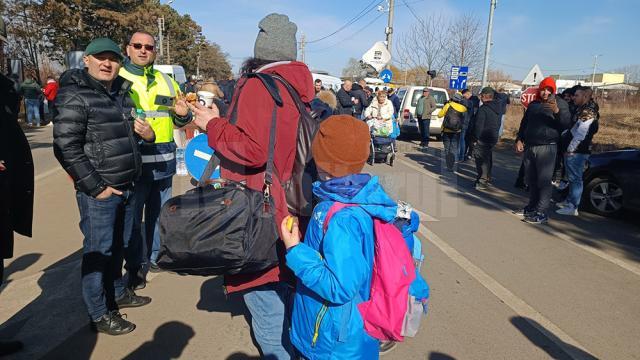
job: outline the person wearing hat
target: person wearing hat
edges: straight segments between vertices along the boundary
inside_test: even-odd
[[[429,143],[430,133],[430,126],[431,116],[433,112],[437,107],[435,100],[431,94],[430,96],[430,90],[427,86],[423,90],[422,97],[418,101],[416,105],[415,115],[418,122],[419,129],[421,137],[420,147],[428,147]]]
[[[151,302],[151,298],[138,296],[123,284],[120,258],[128,245],[132,227],[133,209],[132,193],[133,183],[139,176],[141,169],[141,158],[138,141],[153,142],[155,135],[148,123],[132,117],[132,104],[129,100],[129,86],[113,87],[124,58],[119,47],[111,39],[99,38],[94,40],[86,47],[83,58],[85,69],[71,69],[62,74],[60,81],[61,86],[55,101],[54,114],[53,144],[55,156],[74,183],[81,221],[80,228],[84,236],[82,266],[82,294],[94,330],[111,335],[119,335],[134,331],[135,325],[121,316],[119,308],[143,306]]]
[[[447,169],[450,171],[454,171],[454,166],[459,150],[459,144],[460,134],[464,124],[464,120],[466,116],[467,109],[465,105],[463,105],[464,99],[462,95],[458,92],[456,92],[450,101],[446,103],[444,107],[439,111],[438,116],[444,118],[441,129],[444,148],[444,157]]]
[[[334,115],[322,122],[312,144],[312,152],[321,180],[313,184],[313,191],[319,202],[315,207],[302,243],[296,221],[290,231],[285,218],[281,225],[281,230],[287,251],[287,265],[295,274],[298,281],[292,313],[291,341],[304,358],[313,359],[325,358],[338,359],[378,359],[380,343],[365,332],[358,305],[364,299],[369,299],[370,284],[372,276],[374,245],[373,216],[390,222],[396,217],[397,203],[386,194],[377,177],[361,172],[368,158],[370,149],[369,130],[365,123],[347,115]],[[340,210],[333,216],[325,230],[324,225],[328,210],[336,203],[359,205]],[[326,321],[340,318],[344,321]]]
[[[560,134],[571,126],[571,116],[568,105],[562,98],[554,96],[556,89],[555,81],[551,76],[540,81],[537,99],[530,103],[522,119],[516,139],[516,153],[524,153],[524,160],[525,172],[530,195],[528,204],[522,209],[514,210],[515,214],[524,215],[524,221],[534,224],[543,224],[548,222],[547,212],[552,194],[552,179]]]
[[[484,87],[480,93],[480,97],[482,104],[478,110],[475,119],[475,124],[473,128],[472,137],[475,143],[473,155],[475,159],[477,173],[475,185],[475,189],[484,190],[490,185],[492,168],[492,152],[499,138],[499,132],[501,120],[500,109],[501,104],[495,101],[494,97],[496,93],[492,87]]]
[[[265,184],[265,166],[267,162],[272,115],[275,107],[277,123],[275,138],[273,183],[270,188],[275,207],[275,217],[278,225],[288,214],[288,205],[296,209],[296,204],[287,204],[282,182],[288,181],[291,177],[296,151],[298,125],[300,117],[296,104],[283,83],[275,81],[283,102],[283,106],[276,106],[273,98],[265,86],[258,78],[245,76],[250,73],[261,73],[280,76],[290,85],[304,103],[310,103],[315,95],[312,75],[305,63],[295,61],[297,57],[296,26],[285,14],[269,14],[258,23],[259,31],[254,48],[254,57],[245,61],[241,70],[243,76],[238,80],[231,105],[235,110],[235,123],[230,122],[229,114],[221,114],[217,106],[206,108],[199,104],[189,105],[196,116],[195,124],[206,130],[209,144],[221,157],[221,178],[246,182],[247,187],[257,191],[263,191]],[[280,253],[280,265],[259,273],[251,274],[227,275],[223,278],[227,294],[241,294],[252,316],[252,330],[264,358],[287,359],[293,358],[293,349],[289,341],[287,310],[285,300],[289,298],[290,285],[293,279],[285,264],[284,253]]]

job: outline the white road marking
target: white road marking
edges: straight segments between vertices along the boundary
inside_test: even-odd
[[[47,171],[34,177],[34,181],[37,182],[47,177],[60,171],[63,171],[63,168],[59,166],[54,167],[54,168]]]
[[[549,234],[569,243],[604,260],[614,264],[636,275],[640,276],[640,268],[636,265],[615,257],[603,251],[581,243],[569,236],[561,232],[547,226],[545,226],[540,228]],[[519,218],[521,218],[517,215],[513,214],[511,209],[491,199],[479,196],[473,193],[454,188],[456,190],[461,193],[474,198],[479,201],[497,208],[510,215]],[[411,168],[423,174],[433,178],[439,180],[439,177],[421,168],[402,159],[398,159],[396,160]]]
[[[413,210],[420,216],[420,220],[423,221],[434,222],[438,222],[439,220],[434,217],[427,214],[415,208]]]
[[[418,232],[422,235],[430,242],[440,249],[444,254],[465,271],[472,276],[481,284],[515,312],[526,319],[528,323],[537,329],[560,348],[569,356],[575,360],[584,359],[586,355],[582,352],[592,354],[589,350],[536,310],[499,283],[431,231],[421,223]]]

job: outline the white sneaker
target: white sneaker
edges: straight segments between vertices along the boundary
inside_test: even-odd
[[[579,215],[578,210],[578,209],[571,204],[568,204],[568,205],[564,207],[557,210],[556,209],[556,213],[562,215],[577,216]]]
[[[564,208],[571,205],[570,203],[565,200],[566,201],[563,201],[556,203],[556,206],[559,208]]]

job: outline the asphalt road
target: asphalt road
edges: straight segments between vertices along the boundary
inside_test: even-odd
[[[473,164],[461,164],[457,174],[443,172],[438,146],[421,153],[411,142],[400,142],[398,157],[394,167],[379,163],[365,170],[379,176],[388,191],[397,198],[409,202],[423,214],[419,232],[426,254],[426,260],[422,270],[432,289],[429,312],[417,337],[408,339],[383,359],[640,359],[640,233],[635,214],[623,220],[607,219],[586,213],[577,218],[553,217],[548,226],[531,226],[511,214],[510,210],[526,203],[525,194],[511,188],[520,160],[507,150],[496,154],[494,174],[495,188],[481,193],[472,188]],[[36,169],[36,201],[33,239],[17,237],[15,258],[5,262],[8,282],[0,291],[0,337],[22,339],[26,344],[26,350],[12,358],[19,359],[239,359],[256,358],[258,353],[250,335],[247,312],[241,300],[233,296],[225,298],[219,278],[186,277],[165,273],[158,274],[141,293],[154,299],[147,307],[123,311],[138,327],[133,333],[117,338],[90,333],[80,294],[79,252],[82,240],[78,227],[79,217],[71,182],[56,162],[51,149],[51,127],[28,130]],[[186,178],[175,177],[174,194],[190,188]]]

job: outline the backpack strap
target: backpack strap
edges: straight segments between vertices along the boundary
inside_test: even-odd
[[[277,108],[283,106],[283,102],[276,84],[271,75],[260,73],[251,73],[246,75],[247,79],[252,78],[258,78],[263,84],[275,102],[272,112],[272,118],[270,128],[268,158],[265,171],[265,184],[268,188],[273,182],[274,157],[276,128]],[[206,187],[207,181],[211,176],[216,168],[220,165],[220,159],[215,151],[207,164],[203,173],[198,182],[198,187]],[[231,113],[229,123],[233,125],[237,122],[237,109],[241,90],[246,82],[237,90],[237,95]]]
[[[323,224],[323,232],[326,232],[327,229],[330,221],[333,216],[336,213],[344,208],[357,206],[359,205],[351,204],[346,204],[338,202],[334,202],[334,203],[330,208],[327,213]]]

